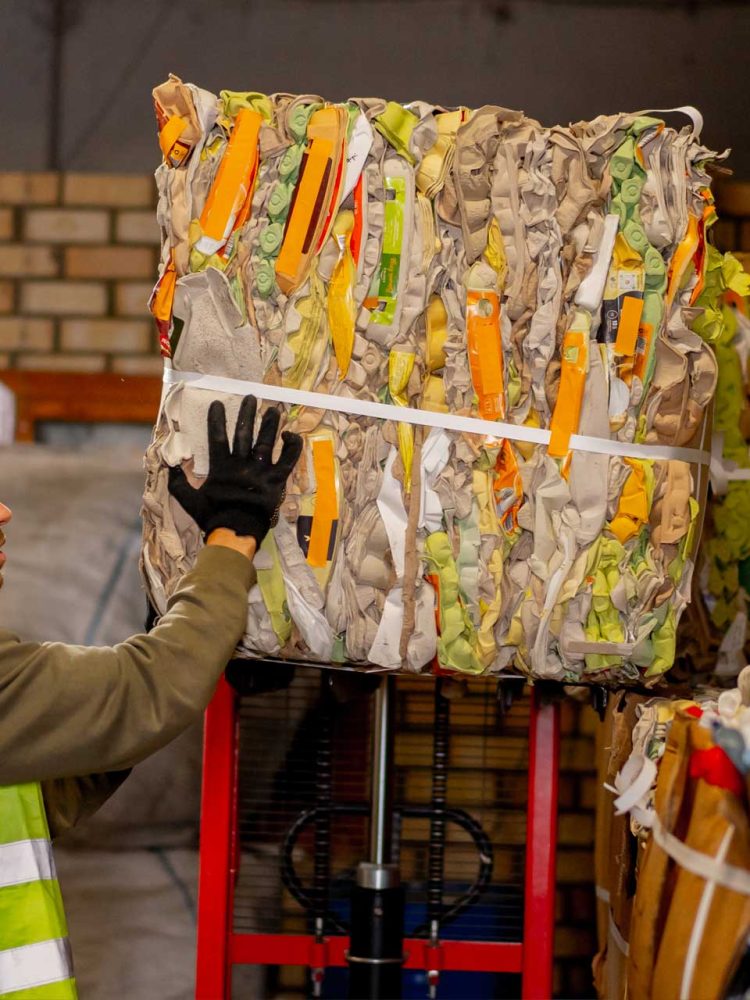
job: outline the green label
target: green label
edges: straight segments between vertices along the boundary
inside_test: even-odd
[[[402,177],[385,177],[384,182],[386,197],[384,211],[384,225],[383,246],[379,267],[375,272],[369,298],[374,299],[370,321],[382,325],[390,325],[395,318],[404,231],[404,208],[406,201],[406,179]]]

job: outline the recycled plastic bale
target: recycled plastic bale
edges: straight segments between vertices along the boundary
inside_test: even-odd
[[[196,486],[207,471],[206,413],[213,398],[224,401],[231,435],[242,395],[253,391],[267,405],[282,405],[284,427],[302,433],[306,444],[275,528],[255,558],[259,581],[249,595],[247,630],[237,654],[371,669],[495,673],[506,670],[573,683],[657,684],[674,663],[677,623],[688,602],[706,496],[710,409],[718,374],[711,343],[723,335],[718,298],[737,275],[709,242],[715,216],[707,167],[720,158],[699,143],[700,116],[691,108],[678,130],[649,113],[612,115],[566,127],[547,128],[519,112],[489,105],[473,111],[359,98],[333,105],[316,96],[222,91],[219,97],[172,77],[154,91],[163,161],[156,173],[163,240],[160,275],[151,300],[168,380],[147,461],[142,566],[151,601],[160,612],[202,544],[198,528],[167,492],[167,468],[181,463]]]

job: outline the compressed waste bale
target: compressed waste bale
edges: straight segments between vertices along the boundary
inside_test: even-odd
[[[620,114],[553,129],[501,106],[450,109],[367,98],[331,105],[318,96],[222,91],[219,97],[172,77],[154,91],[163,161],[156,174],[163,241],[160,275],[151,300],[166,366],[165,395],[147,458],[142,565],[149,595],[160,612],[202,543],[197,527],[167,492],[167,467],[180,464],[196,486],[207,471],[205,416],[213,398],[225,402],[231,433],[242,394],[252,390],[269,406],[281,400],[284,426],[305,436],[305,449],[275,528],[257,555],[258,583],[249,596],[247,630],[237,654],[409,671],[440,669],[475,674],[515,669],[537,678],[619,684],[657,682],[674,663],[677,622],[688,601],[707,483],[708,415],[718,376],[711,342],[722,335],[718,298],[732,276],[706,236],[715,218],[708,167],[719,156],[700,145],[697,112],[677,131],[652,113]]]

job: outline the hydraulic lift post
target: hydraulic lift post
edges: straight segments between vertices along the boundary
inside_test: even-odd
[[[393,819],[393,761],[395,694],[395,678],[389,676],[381,679],[375,693],[375,701],[369,842],[369,861],[359,863],[352,893],[350,948],[347,957],[349,968],[349,1000],[387,1000],[401,995],[401,980],[403,961],[404,890],[401,884],[398,865],[392,863]]]

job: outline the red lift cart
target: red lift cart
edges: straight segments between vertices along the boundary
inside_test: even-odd
[[[538,687],[510,708],[509,719],[520,713],[511,737],[498,717],[498,698],[504,698],[496,681],[475,681],[464,704],[443,695],[440,678],[365,677],[371,692],[352,701],[327,695],[330,676],[347,677],[345,672],[312,668],[298,665],[292,682],[273,692],[242,697],[223,679],[205,717],[198,915],[196,997],[200,1000],[229,999],[234,966],[307,967],[307,995],[325,996],[325,982],[349,965],[351,977],[360,974],[359,960],[378,976],[386,974],[390,963],[398,964],[397,975],[423,969],[426,996],[440,996],[450,973],[513,974],[521,979],[516,991],[529,1000],[548,1000],[552,994],[559,726],[557,704],[544,701]],[[388,884],[377,879],[402,868],[408,895],[395,903],[421,927],[406,927],[398,958],[357,958],[371,953],[354,943],[347,920],[357,922],[341,886]],[[493,835],[512,839],[517,867],[493,872]],[[474,850],[478,875],[469,887],[445,880]],[[481,794],[478,808],[452,808],[451,787],[459,789],[462,804]],[[502,805],[507,789],[513,787],[516,814]],[[495,834],[488,835],[481,825],[488,816]],[[378,896],[373,911],[382,914],[383,899]],[[341,996],[340,978],[329,995]],[[506,766],[515,769],[506,782]],[[255,842],[266,846],[254,854]]]

